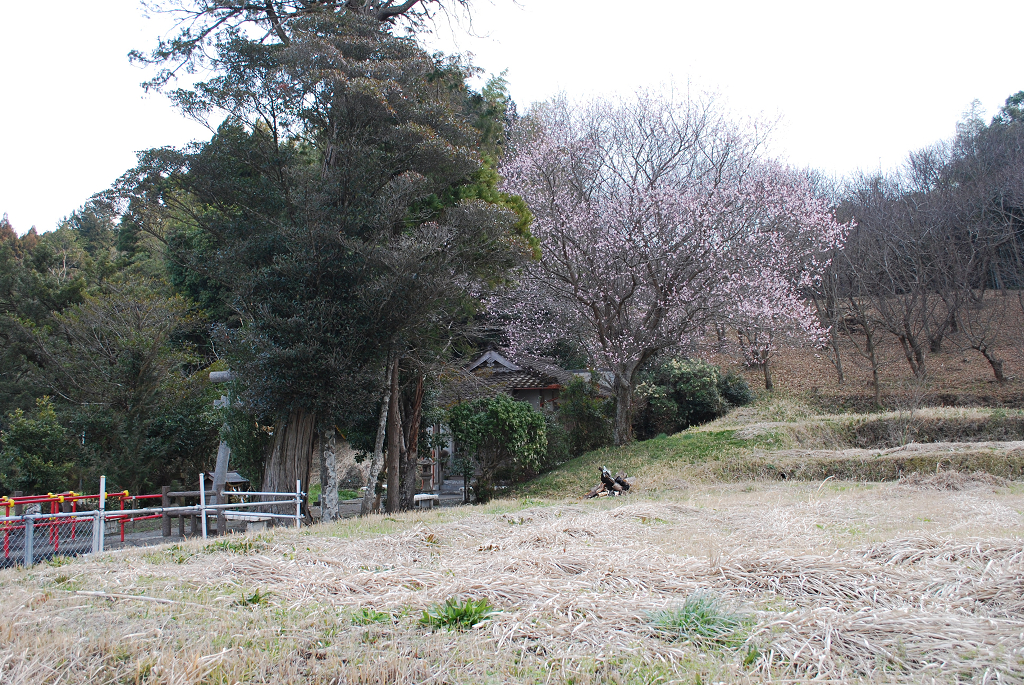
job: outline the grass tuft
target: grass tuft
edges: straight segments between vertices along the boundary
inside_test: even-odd
[[[265,605],[269,603],[269,598],[272,592],[264,592],[257,588],[252,594],[248,595],[243,591],[241,597],[233,603],[233,606],[248,607],[256,607]]]
[[[206,545],[202,548],[204,553],[227,552],[243,555],[254,554],[265,550],[269,547],[268,540],[265,536],[245,537],[238,537],[232,536]]]
[[[492,607],[486,598],[475,600],[471,599],[461,600],[451,597],[443,603],[424,611],[420,623],[433,629],[444,628],[450,630],[467,630],[488,620],[499,612]]]
[[[735,647],[744,641],[744,622],[741,616],[725,607],[720,598],[710,593],[698,592],[689,596],[679,608],[663,610],[651,615],[651,622],[656,632],[665,639],[678,640],[685,640],[704,646]]]
[[[390,623],[395,619],[390,613],[378,611],[370,607],[362,607],[354,613],[351,619],[353,625],[359,625],[363,626],[367,625],[383,623]]]

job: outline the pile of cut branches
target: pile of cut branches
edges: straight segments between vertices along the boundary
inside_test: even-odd
[[[585,498],[590,498],[610,496],[618,496],[628,492],[635,479],[633,478],[627,478],[625,472],[621,470],[613,477],[609,469],[603,466],[600,468],[600,482],[589,491]]]

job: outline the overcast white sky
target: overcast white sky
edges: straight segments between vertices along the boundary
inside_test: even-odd
[[[474,52],[476,63],[492,74],[507,68],[512,94],[521,110],[562,90],[575,97],[615,93],[672,82],[717,91],[739,115],[781,116],[773,149],[791,163],[839,174],[892,167],[911,150],[952,135],[956,121],[976,98],[990,117],[1010,94],[1024,88],[1019,32],[1024,23],[1024,3],[1019,0],[977,0],[973,2],[912,1],[688,0],[519,0],[479,0],[474,20],[475,38],[443,26],[437,46]],[[181,118],[160,95],[145,96],[138,85],[147,75],[126,62],[130,48],[148,49],[168,25],[164,18],[144,19],[137,0],[57,1],[44,6],[8,2],[0,15],[0,207],[21,234],[33,225],[46,231],[132,165],[138,150],[208,137],[206,130]]]

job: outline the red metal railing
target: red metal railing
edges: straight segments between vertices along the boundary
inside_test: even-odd
[[[80,502],[84,500],[96,500],[98,509],[99,494],[79,494],[72,491],[64,493],[15,497],[0,497],[0,507],[4,507],[4,515],[9,518],[19,506],[39,505],[41,515],[61,513],[64,503],[70,504],[70,513],[76,513]],[[120,540],[124,543],[125,523],[142,520],[160,518],[163,514],[155,514],[138,516],[128,512],[145,511],[134,507],[126,509],[126,503],[138,504],[140,500],[161,499],[161,494],[131,496],[128,490],[106,494],[107,508],[112,498],[118,500],[118,511],[125,514],[113,513],[108,510],[105,520],[118,520],[120,529]],[[88,517],[57,517],[34,523],[34,531],[41,532],[45,529],[55,554],[59,551],[62,527],[65,531],[70,528],[69,535],[64,535],[75,541],[77,532],[77,524],[92,519]],[[5,560],[10,558],[10,542],[11,534],[25,529],[25,524],[6,521],[0,524],[3,535],[3,550]],[[42,511],[49,504],[49,512]]]

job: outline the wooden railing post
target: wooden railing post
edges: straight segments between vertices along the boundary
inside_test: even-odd
[[[170,537],[172,530],[171,515],[167,513],[164,513],[161,518],[162,524],[162,537]],[[171,490],[170,486],[161,486],[161,505],[164,509],[171,507],[171,502],[169,494]]]
[[[178,516],[178,522],[179,536],[183,539],[186,535],[185,520],[185,516],[182,512]],[[180,507],[184,507],[184,497],[177,497],[177,505]]]

